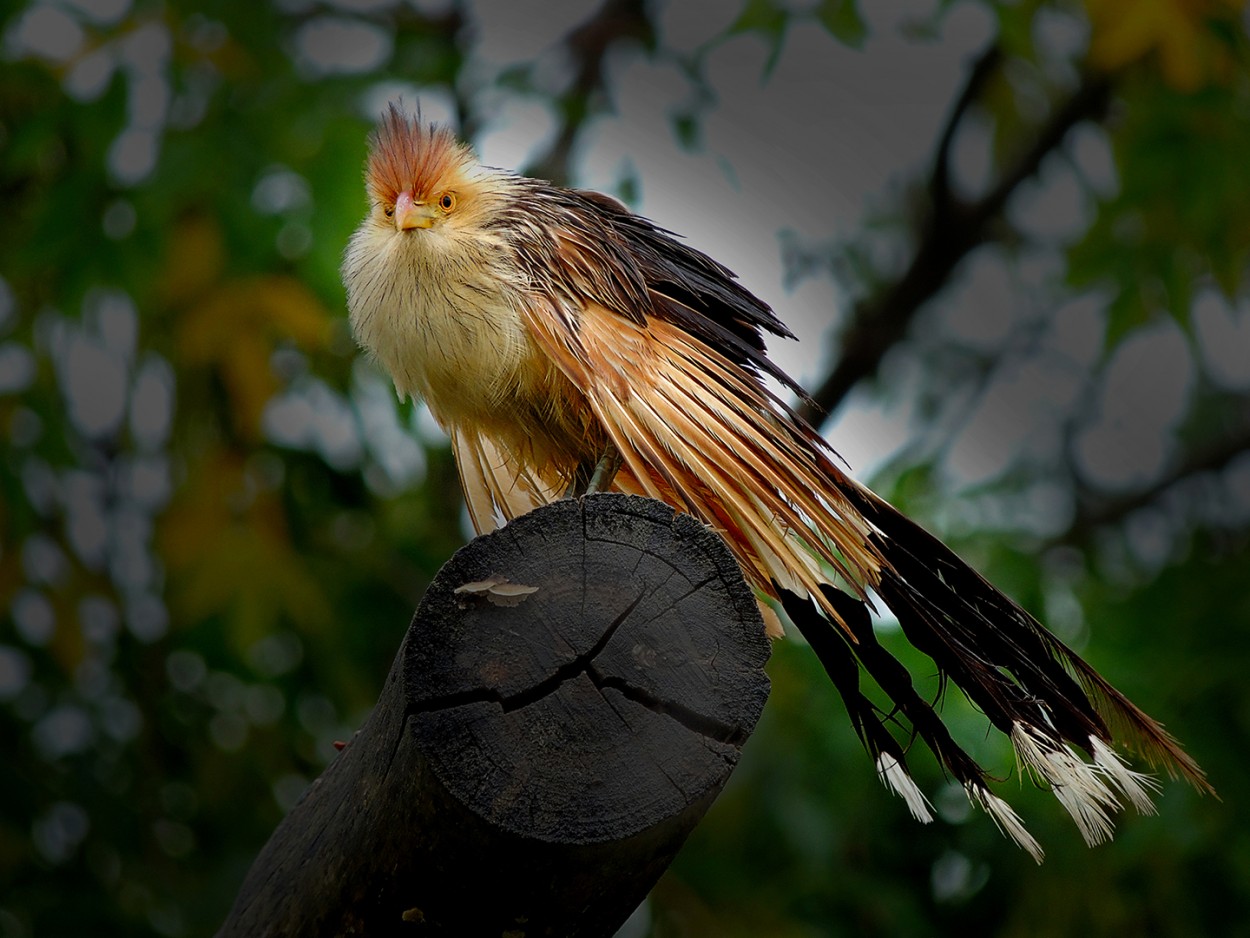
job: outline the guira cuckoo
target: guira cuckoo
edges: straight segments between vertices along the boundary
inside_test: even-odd
[[[1043,852],[1011,807],[991,790],[988,774],[954,741],[937,712],[914,688],[908,671],[875,640],[867,609],[871,590],[896,614],[904,635],[1012,741],[1021,768],[1051,788],[1091,845],[1111,836],[1111,815],[1123,800],[1151,813],[1154,778],[1130,769],[1112,742],[1124,737],[1152,764],[1210,791],[1203,772],[1168,733],[1021,608],[978,575],[943,544],[842,471],[830,446],[762,380],[768,375],[801,396],[804,392],[766,356],[763,335],[791,336],[767,304],[745,289],[728,269],[609,196],[560,186],[483,165],[449,129],[409,119],[393,104],[372,136],[365,177],[370,209],[346,249],[343,271],[352,326],[359,342],[389,373],[399,394],[422,399],[450,435],[472,521],[480,533],[563,495],[605,488],[654,497],[701,519],[723,535],[757,593],[780,603],[820,656],[883,783],[903,798],[916,819],[931,821],[930,804],[907,770],[905,746],[886,726],[895,722],[926,743],[947,771],[1008,836],[1040,861]],[[861,668],[893,699],[893,712],[885,714],[859,688]],[[769,632],[780,634],[779,619],[769,613]]]

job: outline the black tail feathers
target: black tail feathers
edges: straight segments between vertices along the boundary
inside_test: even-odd
[[[1142,813],[1154,812],[1150,794],[1159,787],[1152,777],[1131,770],[1112,746],[1122,736],[1153,765],[1184,777],[1201,791],[1213,792],[1202,771],[1163,727],[1139,709],[1023,609],[991,585],[938,540],[867,489],[853,485],[844,495],[872,526],[871,539],[884,562],[876,592],[895,615],[908,641],[932,659],[942,678],[959,686],[995,727],[1010,737],[1020,766],[1053,791],[1091,845],[1111,837],[1111,815],[1125,799]],[[884,784],[903,797],[914,816],[926,822],[932,819],[927,800],[907,771],[904,747],[886,725],[905,721],[978,807],[987,811],[1003,831],[1040,862],[1043,850],[1024,828],[1015,812],[991,791],[985,770],[952,738],[934,707],[915,690],[909,671],[877,641],[865,602],[827,586],[824,594],[846,626],[837,628],[808,600],[781,589],[782,606],[818,656],[845,703],[853,723]],[[859,669],[866,671],[895,704],[893,713],[882,713],[859,688]]]

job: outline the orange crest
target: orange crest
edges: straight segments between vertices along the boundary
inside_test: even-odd
[[[372,135],[365,179],[371,195],[383,203],[393,203],[401,192],[410,191],[418,201],[429,198],[434,193],[452,187],[475,162],[471,151],[459,141],[449,128],[431,124],[422,124],[419,114],[415,120],[409,119],[395,103],[391,103],[386,114]]]

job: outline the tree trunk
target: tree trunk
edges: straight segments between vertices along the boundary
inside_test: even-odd
[[[372,716],[280,825],[253,865],[219,936],[611,936],[640,903],[724,785],[766,701],[768,644],[753,595],[720,537],[693,519],[655,501],[617,494],[553,503],[468,544],[444,566],[422,599]]]

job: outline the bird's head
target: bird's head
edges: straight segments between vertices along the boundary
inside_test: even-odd
[[[449,129],[409,118],[393,103],[371,137],[365,179],[370,205],[367,214],[350,239],[343,257],[342,274],[353,331],[361,345],[370,351],[390,373],[401,396],[420,394],[429,397],[440,373],[443,377],[482,357],[482,346],[516,347],[516,336],[501,343],[492,332],[484,343],[462,329],[446,329],[451,322],[482,323],[509,302],[491,294],[524,283],[523,274],[512,259],[505,221],[516,206],[522,177],[481,164],[468,146],[461,143]]]
[[[411,237],[435,230],[449,237],[483,227],[501,195],[501,174],[480,165],[470,148],[458,141],[450,129],[408,118],[395,103],[391,105],[371,138],[365,181],[371,202],[371,220],[374,225],[395,235]]]

